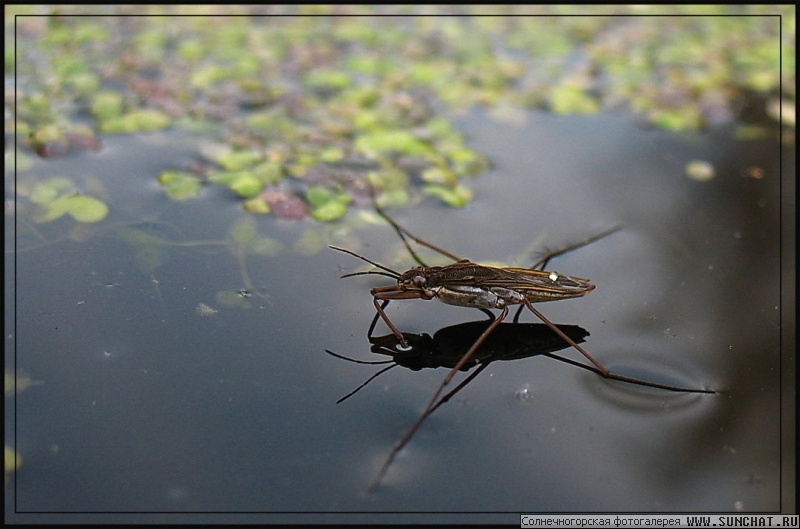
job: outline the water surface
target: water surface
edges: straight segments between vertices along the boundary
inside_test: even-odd
[[[6,267],[15,270],[15,312],[6,312],[7,344],[16,346],[16,366],[43,383],[6,402],[6,412],[16,412],[16,448],[24,458],[11,499],[19,512],[131,512],[280,513],[260,520],[406,521],[460,520],[454,516],[333,514],[370,512],[419,513],[493,512],[487,520],[515,523],[519,512],[775,511],[781,504],[781,394],[794,395],[779,379],[791,360],[781,348],[780,245],[780,159],[776,140],[734,142],[727,131],[683,136],[641,128],[621,117],[562,118],[532,112],[524,125],[496,124],[477,111],[459,121],[471,144],[494,160],[493,171],[471,183],[477,197],[465,210],[453,210],[430,198],[413,209],[393,212],[398,222],[415,233],[468,259],[522,264],[537,260],[532,250],[564,246],[618,223],[622,231],[551,262],[551,270],[592,279],[598,288],[585,298],[538,306],[554,323],[579,325],[590,332],[583,347],[613,371],[720,390],[718,395],[681,395],[631,389],[543,357],[495,363],[430,418],[398,458],[371,502],[363,494],[389,451],[422,410],[447,370],[391,370],[342,404],[334,403],[378,369],[331,358],[324,349],[372,360],[365,334],[374,312],[368,288],[385,283],[381,277],[338,279],[342,273],[364,269],[357,259],[328,250],[308,256],[289,250],[274,256],[248,256],[244,262],[253,286],[249,310],[219,305],[217,291],[246,289],[239,259],[225,244],[170,245],[150,273],[117,229],[131,228],[176,242],[225,241],[232,223],[249,215],[223,189],[209,190],[198,201],[172,203],[153,182],[153,174],[197,156],[195,148],[175,132],[107,140],[104,152],[66,158],[50,166],[59,175],[97,174],[108,188],[109,227],[80,244],[67,240],[38,246],[20,224],[18,253],[6,253]],[[434,302],[410,301],[390,304],[389,316],[405,332],[432,333],[444,326],[484,318],[479,312]],[[413,266],[389,226],[374,226],[357,232],[357,251],[397,269]],[[292,247],[305,230],[320,228],[310,220],[294,222],[257,216],[258,231]],[[716,177],[701,183],[685,176],[685,165],[698,158],[714,165]],[[65,226],[37,226],[45,240]],[[763,167],[763,179],[747,177],[749,167]],[[290,513],[319,513],[307,519]]]

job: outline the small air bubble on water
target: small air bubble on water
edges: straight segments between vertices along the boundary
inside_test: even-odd
[[[526,386],[517,391],[516,390],[515,396],[517,400],[521,401],[525,401],[529,399],[530,397],[530,393],[528,387]]]

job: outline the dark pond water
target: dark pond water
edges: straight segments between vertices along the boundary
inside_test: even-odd
[[[240,262],[227,246],[198,242],[224,240],[232,223],[248,215],[220,189],[184,204],[168,201],[153,176],[196,156],[196,148],[172,133],[108,139],[105,151],[52,162],[53,175],[98,175],[108,188],[109,225],[80,244],[68,240],[39,246],[19,224],[20,252],[6,252],[7,283],[6,358],[15,346],[17,367],[42,383],[6,402],[7,444],[13,415],[17,449],[25,460],[5,494],[20,513],[144,512],[274,513],[256,516],[200,519],[221,521],[518,521],[518,512],[657,511],[773,511],[781,508],[781,494],[795,494],[787,474],[795,456],[781,462],[781,408],[794,400],[794,385],[781,384],[781,370],[794,370],[794,331],[781,348],[780,235],[781,166],[777,139],[734,143],[727,133],[684,135],[642,129],[618,117],[563,118],[531,113],[525,125],[500,125],[475,112],[460,122],[472,145],[495,161],[492,172],[472,182],[477,198],[464,210],[451,210],[432,198],[413,209],[394,212],[396,220],[413,232],[471,260],[531,263],[536,255],[528,250],[563,246],[619,223],[624,230],[553,261],[549,269],[591,279],[598,288],[585,298],[538,306],[554,323],[579,325],[590,332],[583,346],[613,372],[719,390],[718,395],[689,395],[627,387],[544,357],[494,363],[430,418],[396,460],[371,502],[363,494],[386,456],[427,403],[447,370],[390,370],[342,404],[335,402],[379,369],[330,357],[325,350],[371,361],[366,332],[374,312],[368,289],[385,282],[378,276],[338,279],[342,273],[364,269],[356,259],[328,250],[309,256],[287,251],[275,256],[248,256],[244,262],[254,287],[247,310],[219,305],[217,291],[244,289]],[[410,301],[390,304],[388,314],[402,331],[431,334],[445,326],[483,318],[479,312],[434,302]],[[401,270],[413,265],[388,225],[359,231],[359,252]],[[124,227],[186,244],[155,249],[161,266],[144,273],[143,256],[119,234]],[[305,230],[321,229],[311,221],[293,222],[257,217],[259,232],[292,246]],[[712,163],[717,176],[700,183],[685,176],[684,166],[696,158]],[[38,227],[43,238],[69,231],[60,221]],[[745,176],[749,167],[763,168],[763,179]],[[783,167],[784,180],[794,179],[794,165]],[[456,515],[467,512],[495,513],[481,517]]]

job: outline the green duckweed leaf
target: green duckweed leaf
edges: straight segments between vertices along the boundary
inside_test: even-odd
[[[257,196],[263,188],[263,183],[250,172],[243,172],[229,184],[230,189],[234,191],[238,196],[245,198],[251,198]]]
[[[141,110],[135,110],[121,116],[115,117],[101,121],[100,126],[101,131],[108,133],[120,133],[151,132],[165,129],[170,125],[171,121],[168,115],[160,111],[153,109],[145,109]]]
[[[304,84],[309,87],[314,88],[326,88],[338,90],[348,87],[351,83],[350,77],[347,73],[337,70],[332,70],[314,69],[304,78]]]
[[[451,206],[461,208],[465,206],[473,199],[473,191],[463,186],[450,187],[438,185],[426,185],[424,188],[424,192],[429,195],[439,197],[442,201]]]
[[[66,214],[70,215],[79,222],[91,223],[100,221],[106,217],[108,213],[108,208],[106,204],[99,200],[89,196],[76,193],[72,193],[60,197],[46,204],[46,211],[34,220],[40,223],[50,222],[59,218]]]
[[[315,220],[323,222],[330,222],[338,219],[344,216],[347,211],[347,205],[343,202],[334,200],[326,203],[312,210],[311,215]]]
[[[556,114],[594,114],[600,111],[600,105],[598,101],[586,94],[583,88],[579,86],[568,84],[557,89],[552,93],[550,102],[552,111]]]
[[[271,211],[269,206],[263,198],[258,196],[248,199],[243,202],[242,206],[244,210],[250,213],[259,214],[267,214]]]
[[[447,158],[449,159],[454,172],[460,175],[475,176],[481,174],[489,169],[489,163],[487,159],[471,149],[464,147],[450,149],[446,154]]]
[[[166,171],[159,175],[158,180],[165,188],[168,195],[171,199],[180,201],[195,197],[199,194],[202,185],[199,179],[191,173],[176,171]]]
[[[257,165],[252,169],[253,173],[260,181],[266,185],[270,185],[281,181],[284,177],[283,166],[280,162],[267,161]]]
[[[366,155],[373,155],[385,153],[394,152],[411,156],[426,156],[434,153],[433,148],[427,143],[414,136],[411,132],[404,130],[378,130],[366,133],[357,138],[354,143],[354,150],[362,153]]]
[[[313,186],[306,192],[306,198],[313,209],[311,215],[314,219],[323,222],[329,222],[340,218],[346,214],[347,208],[350,198],[347,194],[337,192],[321,186]]]
[[[96,94],[89,105],[89,112],[96,118],[101,121],[106,121],[118,117],[122,115],[122,96],[115,92],[102,91]]]
[[[32,143],[44,143],[50,141],[54,141],[62,139],[63,136],[60,128],[56,125],[51,124],[40,127],[31,134],[31,139]]]
[[[219,155],[216,160],[217,163],[226,170],[231,171],[236,171],[248,168],[260,161],[263,157],[260,153],[254,150],[233,150],[229,152],[225,152]]]
[[[335,192],[327,188],[320,186],[314,186],[309,188],[306,194],[307,201],[313,206],[317,207],[334,200],[337,195]]]
[[[341,160],[345,157],[345,153],[344,149],[337,147],[329,147],[322,150],[319,155],[320,160],[324,162],[331,163],[336,162]]]
[[[67,190],[73,190],[76,186],[70,179],[62,177],[56,177],[38,184],[33,189],[30,198],[31,202],[41,205],[45,205],[51,203],[63,192]]]
[[[443,167],[430,167],[424,170],[423,169],[421,176],[422,180],[430,184],[437,184],[447,186],[452,186],[457,182],[457,178],[453,171]]]
[[[85,195],[71,195],[69,198],[69,208],[68,212],[73,218],[79,222],[90,223],[98,222],[106,217],[108,213],[108,206],[98,199]]]

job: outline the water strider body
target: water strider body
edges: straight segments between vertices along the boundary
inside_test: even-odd
[[[400,275],[397,284],[401,292],[418,291],[422,299],[431,299],[435,297],[447,304],[459,306],[492,309],[501,309],[509,305],[521,304],[526,299],[532,303],[572,298],[585,295],[595,288],[588,280],[549,272],[519,268],[499,268],[481,265],[465,260],[450,265],[429,267],[418,266]],[[390,287],[384,291],[377,289],[377,293],[397,291]]]

